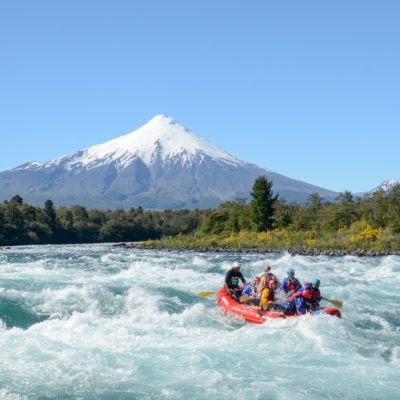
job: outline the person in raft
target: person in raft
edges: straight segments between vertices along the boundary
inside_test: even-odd
[[[267,286],[268,286],[268,282],[273,279],[276,280],[278,285],[279,285],[279,281],[275,275],[271,272],[271,267],[268,263],[266,264],[265,264],[259,285],[259,291],[260,291]]]
[[[241,296],[246,296],[250,299],[251,296],[254,289],[253,284],[252,284],[249,282],[247,282],[244,286],[241,292]]]
[[[267,263],[266,263],[263,268],[263,274],[262,272],[261,277],[265,277],[267,278],[267,282],[272,279],[275,279],[278,283],[279,285],[279,282],[277,278],[271,271],[271,266]]]
[[[241,295],[242,290],[239,286],[239,280],[241,280],[245,286],[247,282],[245,279],[243,275],[240,271],[240,264],[237,262],[235,262],[232,268],[228,270],[225,276],[225,283],[224,285],[228,292],[235,300],[239,301],[239,299]]]
[[[248,304],[251,305],[257,305],[258,307],[260,300],[260,283],[261,279],[260,276],[255,276],[252,281],[252,283],[247,282],[244,286],[242,291],[241,294],[241,298],[238,300],[242,303]],[[244,299],[243,296],[247,296]]]
[[[297,314],[304,314],[308,312],[317,310],[319,307],[319,303],[322,297],[321,296],[319,288],[320,284],[320,279],[315,279],[310,283],[308,282],[304,284],[304,288],[301,289],[288,298],[288,303],[292,303],[288,308],[297,312]]]
[[[265,311],[269,310],[284,311],[284,307],[281,305],[275,302],[276,301],[276,297],[275,295],[278,287],[278,283],[276,279],[273,279],[269,280],[267,285],[262,289],[260,301],[260,308]]]
[[[286,278],[282,281],[280,289],[285,293],[287,297],[289,297],[300,289],[302,288],[302,286],[300,282],[296,277],[295,279],[295,271],[292,267],[287,270],[287,278]]]

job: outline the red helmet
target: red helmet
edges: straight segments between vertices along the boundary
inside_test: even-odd
[[[307,289],[302,292],[302,297],[309,299],[311,299],[312,295],[312,293],[310,289]]]
[[[260,283],[261,279],[260,276],[255,276],[253,279],[253,284],[257,284]]]

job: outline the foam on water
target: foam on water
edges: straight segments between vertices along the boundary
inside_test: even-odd
[[[287,254],[247,255],[156,252],[119,249],[108,245],[84,245],[80,246],[54,246],[20,247],[2,252],[0,259],[1,282],[0,293],[0,399],[203,399],[207,398],[254,399],[361,399],[399,398],[400,358],[399,257],[367,258],[348,257],[340,258],[291,256]],[[344,300],[343,320],[325,315],[272,321],[260,326],[249,325],[223,315],[216,306],[213,296],[201,299],[196,293],[203,290],[217,290],[222,284],[225,272],[235,260],[241,261],[243,274],[248,278],[261,271],[265,262],[271,263],[274,274],[283,279],[287,266],[293,266],[302,282],[320,277],[322,296]]]

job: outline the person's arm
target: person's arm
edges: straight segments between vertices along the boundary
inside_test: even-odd
[[[288,297],[288,301],[290,301],[296,299],[298,297],[302,296],[302,292],[295,292]]]
[[[230,286],[229,288],[229,284],[231,277],[231,271],[228,271],[225,276],[225,280],[224,287],[227,289],[228,293],[231,293]]]
[[[228,287],[231,280],[232,275],[232,271],[231,270],[227,271],[227,272],[225,276],[225,283]]]

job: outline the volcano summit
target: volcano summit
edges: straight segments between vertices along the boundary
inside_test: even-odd
[[[325,199],[333,199],[337,193],[289,178],[243,161],[229,154],[165,115],[157,115],[137,130],[104,143],[44,163],[30,162],[0,173],[0,192],[4,201],[19,193],[26,202],[41,205],[47,199],[52,199],[56,206],[68,206],[78,204],[91,208],[110,209],[135,207],[140,206],[147,209],[160,209],[201,208],[214,207],[224,201],[240,198],[248,198],[255,179],[261,175],[265,175],[273,181],[273,191],[286,200],[302,202],[312,193],[318,192]]]

